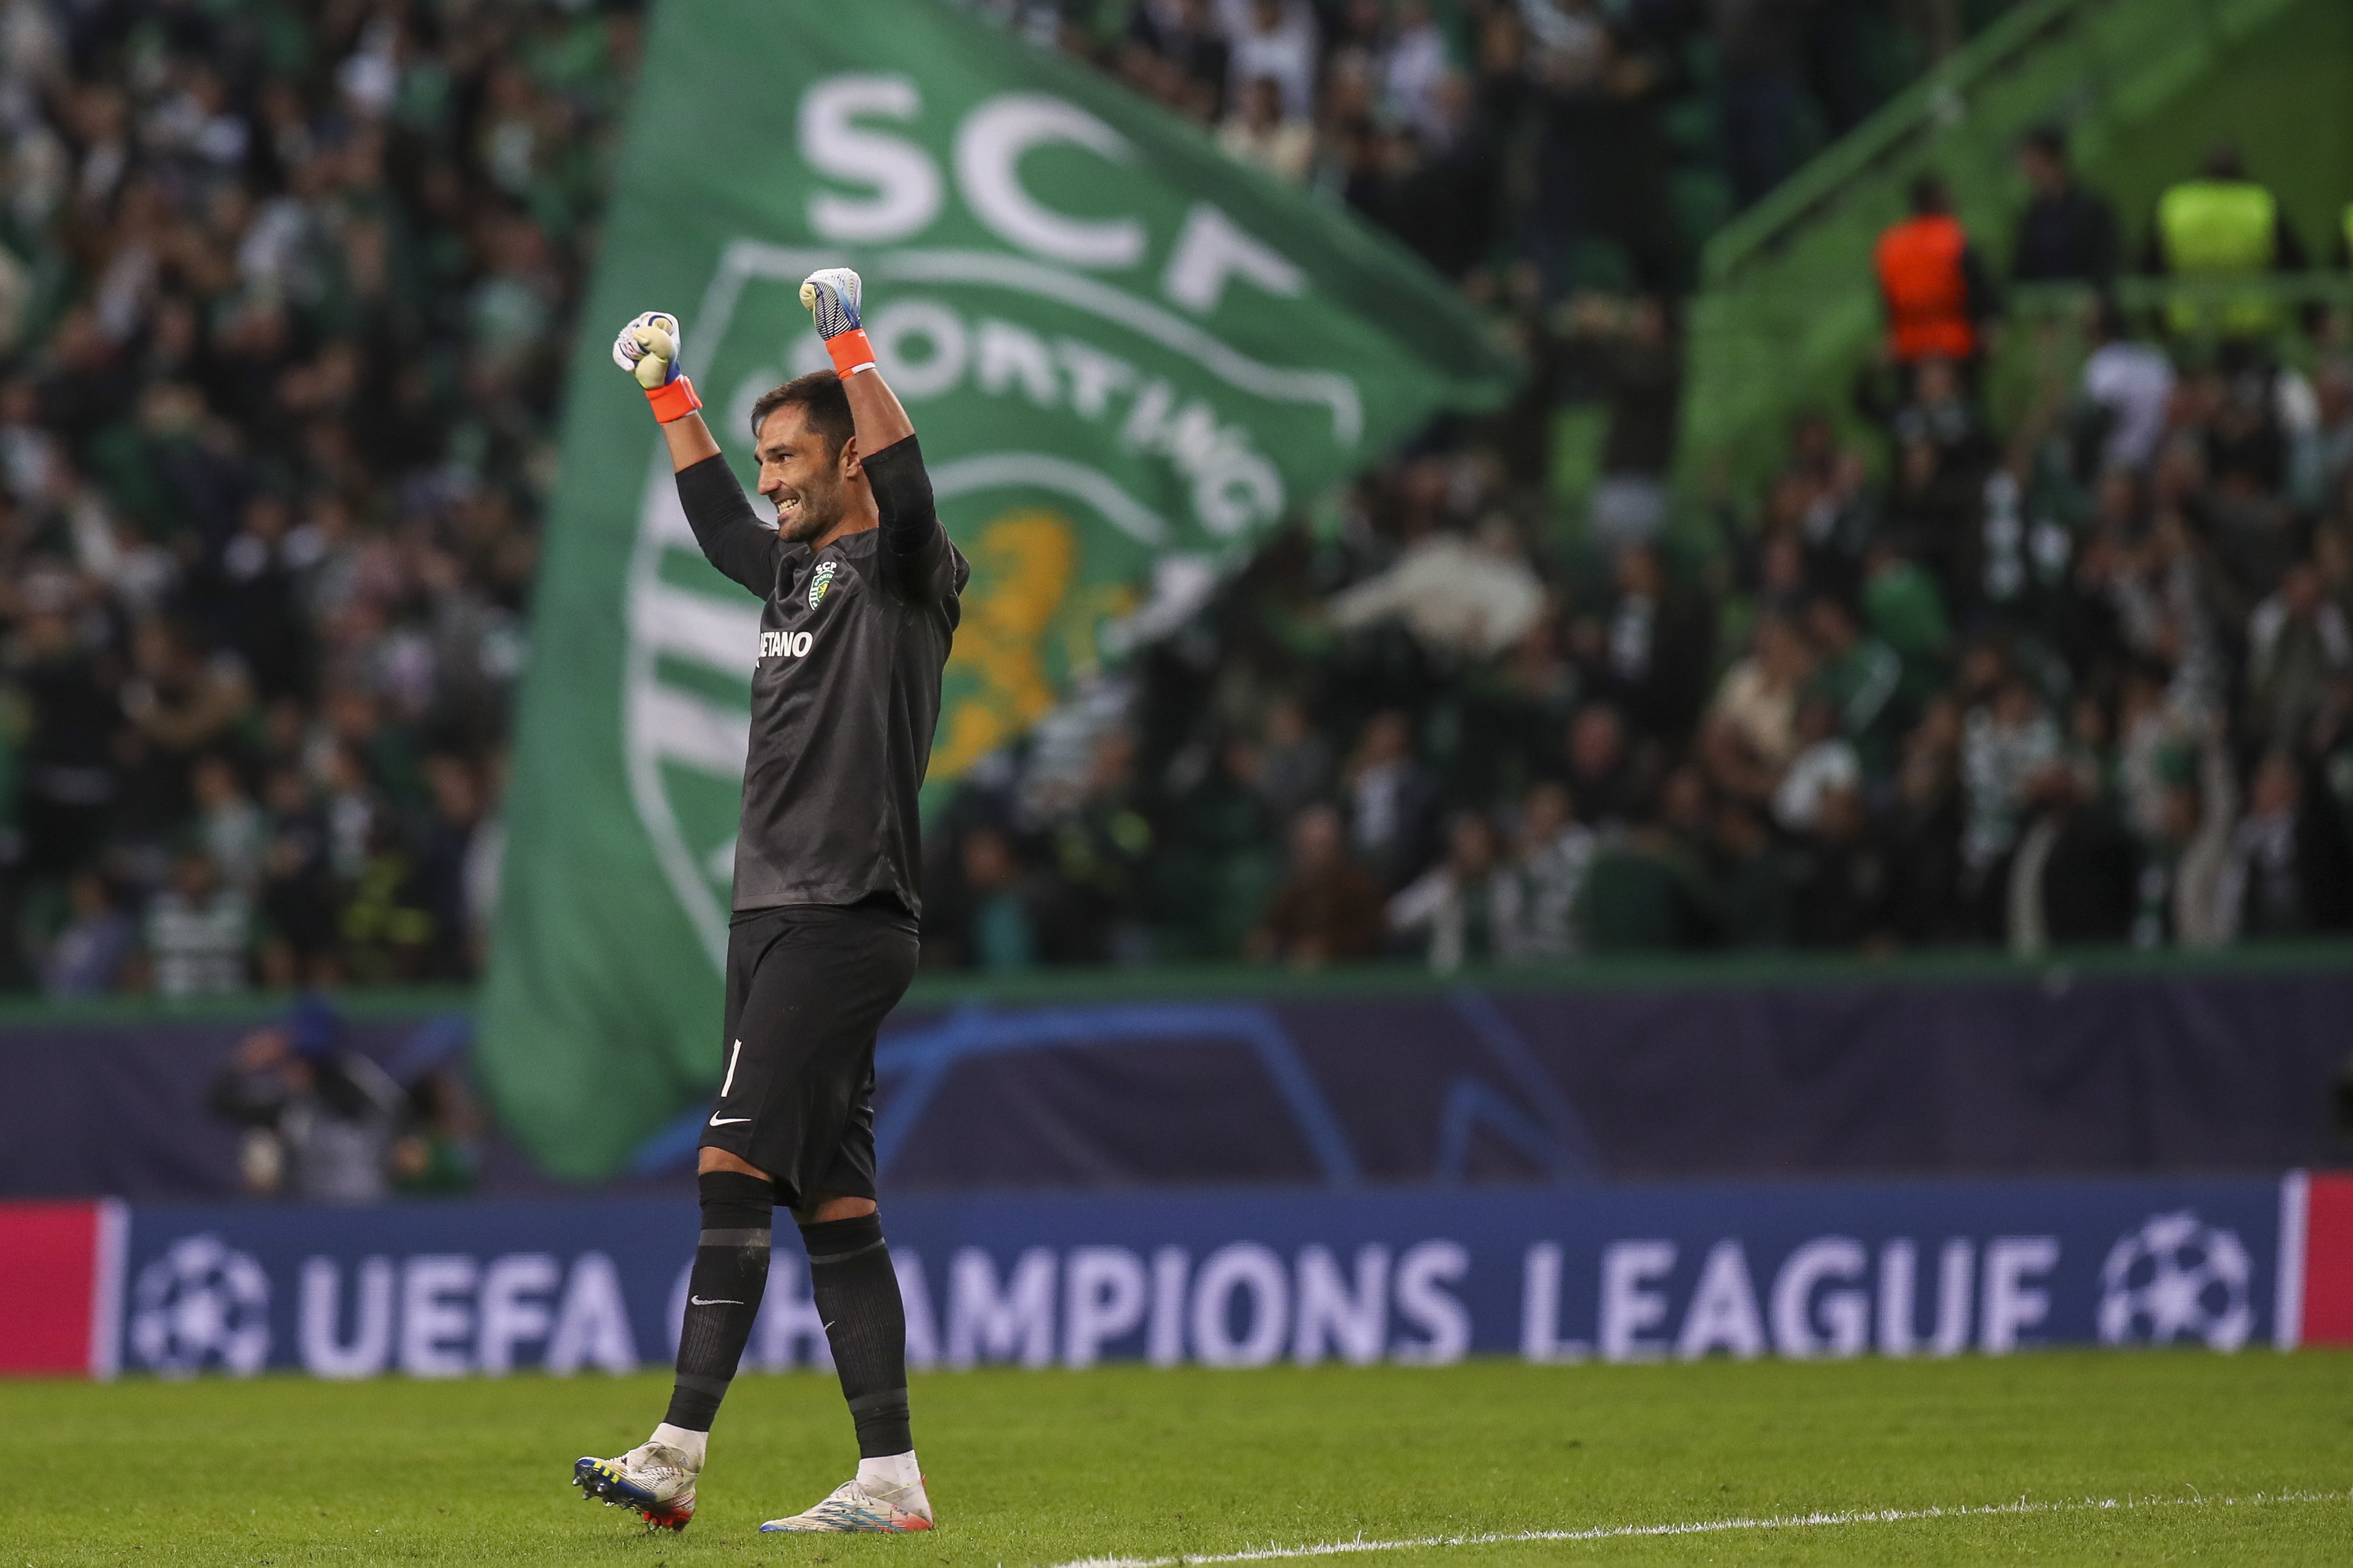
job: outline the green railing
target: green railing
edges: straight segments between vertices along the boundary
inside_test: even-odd
[[[2112,296],[2136,331],[2162,336],[2179,359],[2192,364],[2211,356],[2221,341],[2216,325],[2222,311],[2260,301],[2278,326],[2266,345],[2279,362],[2310,371],[2320,358],[2318,340],[2305,330],[2307,324],[2353,307],[2353,273],[2315,272],[2248,279],[2174,280],[2130,277],[2118,279]],[[2097,292],[2080,284],[2023,286],[2010,292],[2002,325],[1989,357],[1983,392],[1994,426],[2010,429],[2019,418],[2072,396],[2077,373],[2095,343],[2091,331]],[[2192,306],[2202,328],[2179,334],[2169,330],[2175,306]]]
[[[1683,464],[1687,484],[1726,471],[1752,475],[1774,459],[1792,413],[1806,404],[1843,405],[1848,378],[1876,344],[1883,324],[1869,263],[1876,234],[1903,215],[1908,181],[1932,167],[1952,186],[1959,216],[1979,236],[2005,236],[2021,194],[2014,171],[2017,141],[2034,124],[2055,118],[2071,127],[2078,162],[2090,165],[2129,150],[2129,139],[2258,30],[2300,5],[2317,10],[2342,0],[2026,0],[1716,236],[1704,253],[1704,291],[1694,304]]]

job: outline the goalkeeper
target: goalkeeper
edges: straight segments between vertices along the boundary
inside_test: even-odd
[[[807,1252],[812,1292],[852,1416],[861,1456],[856,1476],[804,1513],[762,1525],[765,1531],[904,1531],[933,1526],[911,1435],[902,1299],[877,1213],[871,1101],[876,1030],[913,978],[918,953],[919,799],[968,565],[940,528],[913,425],[881,374],[860,321],[860,279],[852,270],[813,273],[800,289],[837,368],[792,380],[762,396],[751,411],[761,492],[776,520],[763,524],[720,453],[681,364],[677,318],[648,311],[621,330],[613,356],[643,387],[669,447],[681,504],[707,559],[763,602],[726,963],[723,1077],[698,1152],[702,1217],[669,1411],[648,1442],[614,1459],[580,1458],[574,1478],[588,1497],[635,1510],[655,1525],[681,1531],[691,1517],[710,1428],[754,1327],[768,1272],[774,1208],[790,1210]]]

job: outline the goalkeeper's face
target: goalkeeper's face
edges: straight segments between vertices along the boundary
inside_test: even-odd
[[[790,405],[775,409],[761,425],[756,454],[760,464],[759,490],[775,506],[779,534],[788,542],[803,542],[819,539],[841,522],[849,501],[847,468],[851,460],[847,446],[836,447],[807,423],[805,408]]]

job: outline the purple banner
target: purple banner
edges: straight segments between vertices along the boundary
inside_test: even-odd
[[[1786,1175],[1989,1175],[2269,1171],[2329,1160],[2328,1085],[2352,1041],[2353,970],[2043,980],[1450,990],[990,1006],[901,1016],[885,1031],[878,1056],[880,1166],[889,1192],[1271,1184],[1333,1185]],[[244,1029],[231,1024],[143,1022],[0,1029],[0,1194],[215,1197],[239,1192],[237,1132],[206,1113],[205,1089]],[[396,1071],[446,1049],[460,1020],[422,1018],[354,1026],[356,1042]],[[550,1190],[493,1133],[484,1145],[482,1192],[520,1196]],[[640,1152],[639,1180],[671,1181],[689,1167],[694,1128],[683,1122]]]

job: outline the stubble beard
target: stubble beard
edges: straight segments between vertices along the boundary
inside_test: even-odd
[[[786,543],[809,542],[822,536],[838,523],[843,512],[842,499],[839,486],[825,493],[806,489],[799,492],[798,504],[778,516],[778,532]]]

